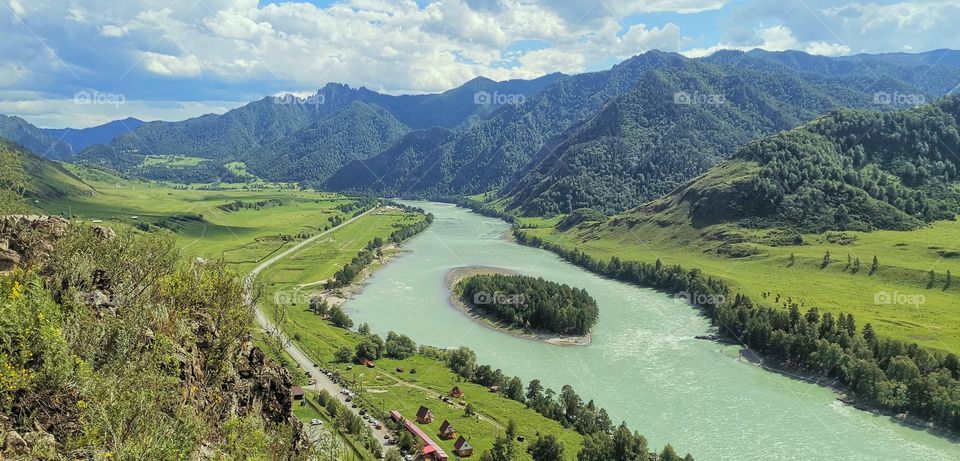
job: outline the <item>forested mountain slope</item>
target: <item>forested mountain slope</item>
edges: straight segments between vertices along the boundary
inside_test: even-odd
[[[69,158],[74,152],[69,144],[57,138],[50,136],[41,129],[31,124],[20,117],[0,115],[0,137],[21,145],[25,148],[43,157],[58,160]]]
[[[270,180],[321,183],[349,161],[366,159],[379,153],[401,138],[409,129],[384,109],[359,102],[354,102],[343,109],[279,141],[257,150],[246,158],[250,170],[259,176]]]
[[[882,89],[893,93],[911,92],[930,99],[945,92],[945,78],[958,72],[951,66],[895,65],[878,58],[851,62],[803,54],[722,52],[704,59],[690,59],[671,53],[647,52],[605,71],[564,77],[523,102],[502,107],[486,119],[447,139],[413,132],[401,149],[391,149],[362,164],[347,165],[328,186],[340,190],[361,190],[375,183],[369,191],[388,195],[439,196],[474,194],[498,189],[510,207],[528,214],[547,215],[589,206],[610,213],[623,211],[669,191],[731,155],[742,142],[791,127],[838,107],[876,108],[876,93]],[[422,143],[425,136],[437,142]],[[896,106],[880,106],[888,111]],[[815,66],[830,68],[828,73]]]
[[[475,98],[478,92],[513,94],[531,94],[559,78],[562,74],[553,74],[534,80],[515,80],[496,82],[486,79],[475,79],[462,86],[440,94],[411,95],[395,96],[382,94],[363,88],[354,89],[342,84],[330,83],[309,97],[301,98],[290,95],[264,98],[220,115],[210,114],[180,122],[148,122],[133,131],[119,136],[108,145],[92,145],[81,154],[81,160],[111,165],[120,170],[128,169],[133,162],[124,157],[154,155],[180,155],[210,159],[220,164],[241,159],[256,151],[278,143],[285,138],[357,102],[380,106],[404,124],[416,128],[428,128],[434,126],[455,127],[495,110],[496,104],[478,104]]]
[[[910,229],[929,221],[954,218],[960,209],[960,192],[957,187],[960,144],[960,96],[945,98],[932,104],[888,113],[842,110],[830,113],[800,127],[747,144],[728,161],[666,197],[646,205],[627,215],[656,216],[663,220],[687,218],[697,227],[723,222],[731,222],[760,227],[788,227],[803,231],[841,230]]]
[[[607,214],[623,211],[645,201],[664,195],[733,153],[742,144],[765,134],[790,128],[837,106],[864,106],[870,96],[837,84],[813,84],[790,72],[771,72],[686,60],[671,66],[650,71],[627,93],[613,99],[597,114],[575,128],[572,134],[529,170],[518,176],[503,192],[511,197],[510,206],[530,215],[549,215],[569,212],[581,208],[592,208]]]

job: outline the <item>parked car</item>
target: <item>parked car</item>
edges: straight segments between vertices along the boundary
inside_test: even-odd
[[[323,424],[321,420],[317,419],[311,419],[310,424],[312,426],[319,426]]]

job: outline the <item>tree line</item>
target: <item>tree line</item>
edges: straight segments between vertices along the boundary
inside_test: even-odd
[[[616,257],[604,262],[575,249],[568,249],[514,229],[518,242],[548,250],[583,268],[611,278],[676,293],[683,292],[698,294],[691,299],[721,328],[721,332],[753,349],[766,360],[801,372],[814,372],[837,379],[859,400],[887,412],[908,415],[960,432],[960,359],[954,354],[927,350],[916,344],[878,337],[870,323],[859,329],[852,314],[821,313],[814,307],[801,314],[797,305],[792,303],[788,311],[756,305],[748,296],[739,293],[732,297],[730,287],[723,281],[705,276],[698,270],[686,270],[679,266],[667,266],[658,261],[652,264],[631,261],[625,262]]]
[[[482,274],[469,277],[459,282],[456,290],[460,292],[462,301],[468,305],[499,320],[528,330],[533,329],[545,330],[553,333],[582,335],[588,333],[598,320],[599,312],[596,301],[585,290],[572,287],[543,279],[526,276],[494,274]]]

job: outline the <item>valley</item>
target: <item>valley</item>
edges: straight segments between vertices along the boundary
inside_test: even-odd
[[[71,67],[75,82],[21,72],[17,59],[0,78],[2,93],[0,106],[21,112],[0,119],[0,460],[91,461],[154,459],[301,461],[452,461],[604,461],[960,459],[960,279],[960,50],[915,51],[904,39],[893,52],[816,40],[783,25],[707,38],[676,34],[675,23],[700,14],[731,14],[725,2],[659,17],[657,1],[614,21],[597,19],[625,6],[598,5],[575,20],[587,33],[567,37],[579,52],[553,55],[552,34],[575,24],[539,10],[541,3],[411,2],[405,6],[334,3],[329,6],[272,4],[225,10],[183,29],[216,33],[209,52],[173,56],[190,48],[162,34],[151,49],[135,54],[130,81],[109,78],[117,93],[101,92],[85,79],[103,62]],[[173,10],[141,11],[135,24],[92,24],[93,15],[76,7],[69,20],[99,31],[95,43],[133,43]],[[364,44],[360,55],[321,52],[309,58],[284,55],[317,29]],[[365,33],[389,23],[398,31],[410,24],[437,47],[413,51],[399,34],[370,39]],[[77,91],[70,106],[4,99],[51,94],[50,81]],[[461,38],[454,30],[460,20],[470,22],[469,48],[438,50]],[[670,19],[658,28],[618,26],[629,18]],[[859,9],[844,7],[810,13],[851,19]],[[365,19],[341,31],[334,18],[362,13]],[[519,43],[507,38],[534,23],[543,28]],[[524,25],[498,31],[494,25],[523,16]],[[212,67],[216,55],[250,54]],[[27,10],[12,2],[15,27]],[[777,51],[747,45],[761,39]],[[402,68],[412,55],[423,65]]]

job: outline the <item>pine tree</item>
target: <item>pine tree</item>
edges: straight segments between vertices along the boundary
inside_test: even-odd
[[[870,275],[873,275],[879,268],[879,262],[877,257],[876,254],[873,258],[872,267],[871,265]]]

